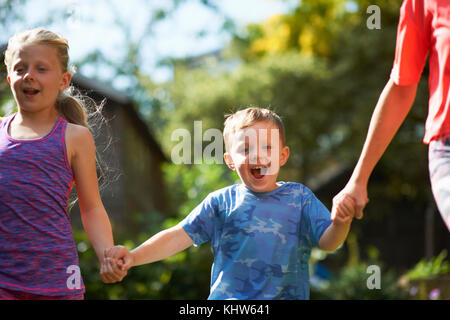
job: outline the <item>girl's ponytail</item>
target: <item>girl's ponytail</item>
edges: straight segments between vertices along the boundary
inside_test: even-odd
[[[56,107],[58,111],[62,116],[65,119],[70,123],[76,124],[88,127],[87,120],[87,116],[86,111],[84,106],[85,104],[83,100],[84,97],[79,94],[75,93],[76,89],[71,85],[69,88],[59,94],[56,103]]]

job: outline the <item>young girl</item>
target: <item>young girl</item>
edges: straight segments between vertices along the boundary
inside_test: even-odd
[[[101,264],[100,277],[106,283],[116,281],[126,275],[104,263],[104,251],[114,245],[110,222],[99,195],[96,170],[94,141],[86,122],[86,113],[82,101],[69,94],[71,75],[68,71],[68,42],[52,32],[39,28],[16,34],[9,41],[5,56],[9,83],[18,107],[18,112],[0,119],[0,299],[83,299],[85,290],[78,265],[78,257],[67,211],[68,197],[74,181],[76,187],[83,224]]]

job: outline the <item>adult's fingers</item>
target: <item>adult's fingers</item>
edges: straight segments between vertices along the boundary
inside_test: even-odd
[[[357,206],[356,209],[355,214],[355,218],[360,220],[361,219],[363,218],[363,207],[361,206]]]
[[[355,214],[355,218],[358,219],[362,219],[364,214],[363,211],[366,205],[369,201],[370,200],[366,198],[365,202],[363,203],[357,203],[356,205]]]

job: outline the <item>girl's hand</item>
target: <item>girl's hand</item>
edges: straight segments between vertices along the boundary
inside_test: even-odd
[[[122,270],[118,267],[117,263],[114,259],[105,257],[104,258],[101,264],[100,271],[100,276],[101,280],[105,283],[113,283],[121,281],[127,274],[127,270]]]
[[[114,260],[116,263],[117,268],[125,272],[133,266],[134,260],[133,256],[128,250],[128,249],[123,246],[119,245],[117,245],[109,249],[105,250],[105,258],[109,258]]]

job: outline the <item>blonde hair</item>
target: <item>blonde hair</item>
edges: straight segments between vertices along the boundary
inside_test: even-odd
[[[231,135],[238,130],[248,127],[258,122],[262,122],[269,121],[273,123],[279,130],[279,134],[283,147],[285,144],[285,131],[283,123],[280,117],[274,112],[268,109],[262,108],[252,107],[248,107],[248,108],[241,110],[229,115],[226,115],[226,119],[224,123],[224,129],[223,133],[225,145],[225,147],[229,146],[229,140]]]
[[[48,45],[55,49],[59,58],[63,72],[69,72],[69,57],[68,52],[69,48],[68,41],[57,34],[51,31],[41,28],[37,28],[17,33],[10,38],[8,42],[8,46],[5,52],[5,57],[4,61],[9,75],[12,67],[13,58],[15,53],[22,48],[28,45]],[[102,106],[97,106],[95,102],[90,98],[81,94],[76,88],[70,86],[58,95],[55,106],[58,111],[68,122],[88,127],[88,114],[87,109],[93,106],[96,114]]]

